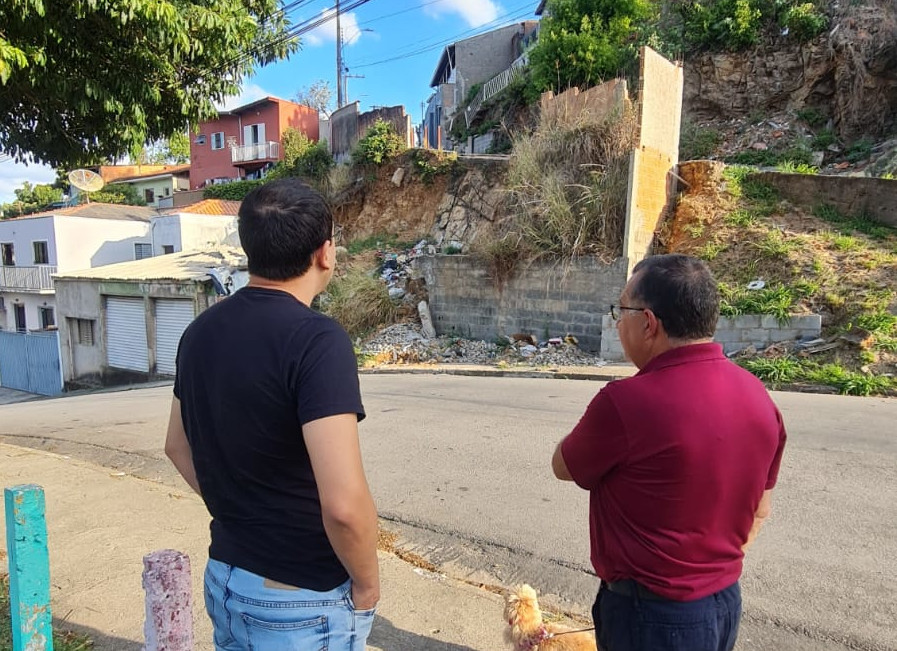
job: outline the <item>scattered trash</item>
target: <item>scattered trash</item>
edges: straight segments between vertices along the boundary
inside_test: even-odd
[[[389,326],[367,340],[356,343],[362,355],[368,358],[368,363],[375,365],[404,364],[458,364],[491,365],[498,363],[543,367],[584,366],[602,366],[607,363],[597,355],[582,351],[577,345],[567,342],[562,337],[552,337],[540,347],[527,338],[532,336],[521,333],[525,339],[515,341],[509,336],[493,342],[444,335],[439,337],[426,335],[419,323],[401,323]],[[576,338],[568,335],[572,342]]]
[[[759,290],[763,289],[766,285],[765,281],[759,279],[750,282],[746,285],[748,290]]]

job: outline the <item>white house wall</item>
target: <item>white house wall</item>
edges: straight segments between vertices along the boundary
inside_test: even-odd
[[[181,213],[181,234],[183,251],[200,250],[206,250],[210,247],[223,243],[228,236],[237,231],[237,221],[236,217]]]
[[[150,222],[109,219],[98,219],[73,216],[55,217],[56,223],[57,251],[59,272],[64,272],[135,260],[135,243],[151,244],[149,229]]]
[[[0,313],[0,328],[10,331],[15,331],[15,305],[25,305],[26,330],[38,330],[41,326],[39,309],[43,307],[49,307],[54,309],[54,316],[58,319],[55,309],[55,300],[53,294],[45,294],[0,292],[4,300],[6,311]]]
[[[34,258],[33,241],[48,241],[48,252],[49,260],[48,264],[53,265],[57,264],[56,243],[56,235],[54,229],[54,216],[37,218],[0,221],[0,243],[12,243],[14,246],[15,266],[34,266]]]
[[[153,218],[151,228],[151,237],[153,245],[154,256],[162,255],[164,252],[163,246],[173,246],[173,252],[182,252],[181,221],[179,215],[164,215]]]

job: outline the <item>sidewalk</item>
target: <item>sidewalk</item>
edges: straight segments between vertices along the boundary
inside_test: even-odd
[[[54,624],[91,635],[98,651],[140,651],[143,642],[144,596],[141,584],[142,556],[157,549],[172,548],[189,554],[193,567],[195,651],[211,651],[211,628],[204,611],[202,596],[202,573],[207,557],[208,515],[200,499],[193,494],[117,473],[102,467],[45,452],[0,444],[0,483],[5,487],[34,482],[45,489],[51,569],[51,598]],[[380,553],[383,595],[368,647],[370,651],[493,651],[504,648],[501,596],[414,568],[390,554]],[[5,530],[0,545],[5,554]],[[7,569],[4,555],[2,569]]]

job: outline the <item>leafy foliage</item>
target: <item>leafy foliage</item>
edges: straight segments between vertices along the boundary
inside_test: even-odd
[[[538,41],[530,55],[533,83],[538,90],[561,90],[573,86],[588,87],[631,70],[637,59],[639,27],[657,11],[657,4],[651,0],[549,0],[547,14],[543,19]]]
[[[114,184],[105,186],[101,191],[89,193],[89,200],[93,202],[130,205],[145,206],[146,202],[134,186],[126,183]],[[88,199],[88,195],[80,194],[81,201],[85,203]]]
[[[0,208],[5,218],[9,218],[41,211],[51,204],[62,200],[63,196],[62,190],[48,184],[41,184],[33,185],[26,181],[21,187],[14,190],[16,198],[14,202],[3,204]]]
[[[264,180],[244,180],[221,184],[211,185],[204,188],[203,193],[203,197],[207,199],[216,199],[240,201],[253,189],[264,183]]]
[[[288,21],[277,0],[132,0],[121,2],[24,0],[0,3],[0,149],[22,160],[31,158],[52,165],[77,165],[120,156],[155,141],[186,130],[188,124],[215,116],[214,102],[239,93],[243,79],[261,65],[286,56],[297,49],[298,41],[285,37]]]
[[[683,44],[686,49],[741,50],[756,44],[767,26],[787,29],[788,36],[804,41],[811,39],[823,31],[828,24],[828,18],[819,8],[817,2],[802,2],[798,0],[684,0],[670,4],[679,18]]]
[[[395,157],[405,149],[405,144],[401,138],[396,132],[392,124],[379,118],[368,130],[364,137],[359,140],[352,155],[353,163],[360,165],[379,165]]]
[[[317,142],[310,140],[303,132],[291,127],[284,130],[282,137],[282,142],[284,157],[266,177],[267,180],[286,177],[300,177],[319,187],[325,184],[331,169],[335,163],[325,142]]]

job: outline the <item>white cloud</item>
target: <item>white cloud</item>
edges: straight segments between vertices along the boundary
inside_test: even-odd
[[[500,13],[500,6],[491,0],[441,0],[424,7],[426,13],[436,17],[452,13],[459,14],[467,23],[472,28],[480,27],[497,19]]]
[[[14,190],[21,187],[25,181],[35,184],[44,183],[51,183],[55,181],[56,175],[52,168],[45,165],[16,163],[12,160],[0,161],[0,204],[15,200]]]
[[[218,111],[228,111],[262,98],[273,95],[257,85],[249,83],[243,86],[240,94],[235,96],[228,97],[223,103],[216,103],[215,106]]]
[[[326,21],[313,30],[300,37],[311,46],[319,46],[327,42],[336,42],[336,30],[335,11],[331,9],[321,11],[320,19],[326,17]],[[361,37],[362,31],[358,26],[356,14],[350,13],[340,13],[340,24],[344,44],[352,45]]]

